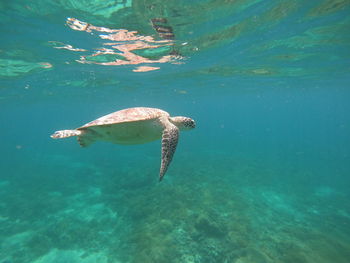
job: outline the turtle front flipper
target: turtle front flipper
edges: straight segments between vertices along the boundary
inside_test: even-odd
[[[162,153],[161,166],[159,176],[159,180],[160,182],[163,178],[166,172],[171,161],[176,150],[177,145],[179,136],[179,129],[173,124],[169,122],[167,122],[163,131],[162,138]]]

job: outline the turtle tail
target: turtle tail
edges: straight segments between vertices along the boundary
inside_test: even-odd
[[[57,131],[49,137],[52,137],[50,138],[58,139],[81,135],[82,131],[76,130],[59,130],[61,131]]]

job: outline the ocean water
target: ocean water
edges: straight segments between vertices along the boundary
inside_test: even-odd
[[[350,263],[350,75],[350,2],[345,0],[300,1],[216,0],[181,1],[119,0],[96,1],[60,0],[32,1],[15,0],[0,2],[0,230],[0,263],[328,263]],[[193,118],[198,126],[194,130],[181,132],[178,147],[172,162],[162,182],[158,182],[161,147],[160,140],[145,144],[128,146],[99,142],[82,149],[75,139],[54,140],[49,137],[56,130],[73,129],[110,112],[137,106],[160,108],[174,116],[181,115]]]

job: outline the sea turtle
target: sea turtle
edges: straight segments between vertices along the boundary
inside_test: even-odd
[[[161,164],[159,176],[159,180],[161,181],[166,172],[169,165],[175,152],[178,141],[179,134],[179,130],[187,130],[195,128],[195,121],[191,118],[179,116],[170,118],[170,114],[160,109],[143,107],[136,107],[121,110],[99,118],[82,126],[82,127],[72,130],[63,130],[57,131],[50,136],[55,139],[77,136],[79,144],[83,147],[86,147],[98,140],[127,145],[134,144],[140,144],[150,142],[162,138]]]

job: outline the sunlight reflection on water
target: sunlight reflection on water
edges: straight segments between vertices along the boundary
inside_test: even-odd
[[[99,32],[108,33],[97,35],[102,39],[112,41],[103,43],[103,48],[95,48],[91,55],[83,55],[76,61],[83,64],[94,64],[108,66],[132,65],[169,63],[176,63],[179,58],[180,58],[172,48],[174,40],[168,39],[156,40],[151,36],[145,36],[141,35],[136,31],[131,31],[124,29],[111,29],[104,27],[99,27],[79,20],[74,18],[67,18],[67,25],[72,29],[78,31],[84,31],[88,33]],[[143,72],[160,69],[159,67],[143,65],[132,70],[135,72]],[[67,49],[73,51],[87,51],[84,49],[74,48],[70,45],[64,45],[56,48]],[[141,51],[141,54],[137,54],[137,51]]]

